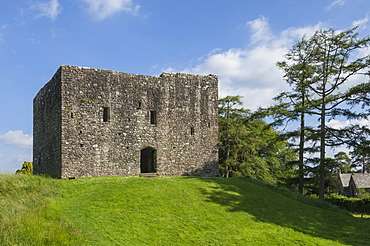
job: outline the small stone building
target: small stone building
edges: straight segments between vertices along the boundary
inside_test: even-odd
[[[203,76],[178,73],[162,73],[159,77],[139,75],[98,69],[62,65],[53,77],[38,93],[34,99],[34,145],[33,154],[34,174],[52,174],[64,179],[97,176],[111,176],[138,175],[142,173],[154,173],[165,176],[186,175],[211,176],[218,175],[218,103],[218,78],[214,75]]]
[[[350,193],[349,185],[352,174],[339,174],[338,185],[338,193],[344,196],[351,196],[351,191]]]
[[[344,196],[351,197],[360,197],[364,192],[370,193],[370,174],[366,173],[352,173],[350,174],[339,174],[338,191],[339,194]]]
[[[350,196],[353,197],[361,197],[361,193],[365,193],[365,192],[369,193],[370,191],[370,174],[366,173],[353,173],[349,182],[349,186]]]

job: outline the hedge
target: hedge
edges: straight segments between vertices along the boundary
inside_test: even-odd
[[[325,201],[326,201],[341,208],[353,213],[370,214],[370,197],[360,198],[350,198],[343,196],[335,195],[325,196]]]

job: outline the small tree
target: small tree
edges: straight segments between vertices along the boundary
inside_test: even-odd
[[[219,142],[220,150],[219,154],[220,164],[220,168],[223,173],[222,176],[225,177],[230,177],[231,167],[236,165],[234,158],[230,157],[231,153],[231,149],[237,145],[241,145],[237,143],[244,140],[238,137],[240,136],[243,127],[241,123],[241,118],[242,120],[244,114],[249,112],[239,107],[242,105],[241,96],[227,96],[224,98],[219,99],[218,106],[219,104]]]
[[[250,110],[240,108],[241,102],[240,96],[228,96],[219,100],[219,153],[220,169],[223,177],[236,176],[248,176],[264,180],[271,183],[278,183],[291,173],[287,163],[295,159],[296,157],[292,149],[288,148],[286,140],[264,121],[251,118]]]
[[[342,151],[338,153],[334,155],[335,164],[334,162],[336,169],[337,167],[337,172],[344,173],[350,173],[351,171],[351,161],[352,161],[350,157],[348,157],[347,153],[346,153]]]
[[[361,167],[361,171],[364,173],[370,173],[370,141],[368,140],[364,140],[359,142],[354,145],[353,144],[353,149],[350,153],[353,159],[352,160],[353,165],[357,167]]]

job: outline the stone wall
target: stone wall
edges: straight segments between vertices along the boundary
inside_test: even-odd
[[[61,69],[59,69],[54,76],[38,93],[34,99],[33,104],[33,153],[34,173],[47,174],[54,174],[60,177],[61,175],[61,82]]]
[[[142,150],[148,147],[153,158],[153,171],[160,175],[190,175],[213,176],[218,174],[218,157],[217,136],[218,132],[217,109],[218,77],[214,75],[205,76],[173,73],[164,73],[158,77],[130,74],[112,71],[70,66],[61,66],[55,76],[37,95],[34,102],[34,148],[34,165],[39,167],[36,173],[42,173],[46,170],[52,171],[62,178],[72,178],[96,176],[137,175],[142,172],[140,165],[144,157]],[[47,117],[43,116],[50,104],[55,105],[56,109]],[[47,125],[52,125],[48,131],[39,131]],[[50,139],[55,139],[59,144],[50,145]],[[48,163],[49,169],[42,166]],[[54,157],[48,159],[42,155]]]

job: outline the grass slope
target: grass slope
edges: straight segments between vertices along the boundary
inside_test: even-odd
[[[101,177],[70,180],[56,180],[24,175],[0,175],[0,245],[270,245],[370,245],[370,219],[356,218],[347,213],[330,208],[320,207],[301,202],[296,196],[276,190],[258,181],[246,178],[189,178],[185,177],[148,179],[137,177]]]
[[[82,245],[83,239],[80,240],[78,231],[69,222],[67,216],[63,215],[57,201],[61,198],[60,180],[50,179],[38,176],[22,175],[8,175],[0,174],[0,245],[22,245],[26,246],[35,245]]]
[[[349,214],[331,209],[325,209],[310,205],[288,197],[256,181],[245,178],[232,178],[228,179],[214,178],[166,178],[148,179],[136,177],[112,177],[110,178],[90,178],[66,181],[62,182],[64,199],[61,200],[64,211],[75,221],[76,225],[84,234],[87,245],[269,245],[367,245],[370,241],[369,227],[370,220],[355,218]]]

